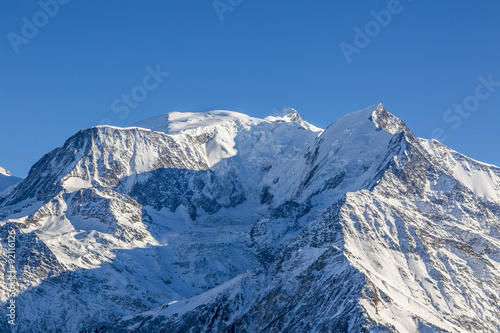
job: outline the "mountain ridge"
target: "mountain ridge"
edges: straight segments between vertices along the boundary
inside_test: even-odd
[[[128,128],[100,126],[80,131],[35,164],[26,178],[0,202],[0,233],[15,227],[22,239],[18,266],[20,287],[16,302],[21,308],[34,310],[19,314],[20,331],[50,330],[119,332],[184,331],[339,332],[490,331],[500,328],[498,299],[500,288],[500,169],[473,160],[431,140],[416,138],[403,121],[386,111],[381,103],[344,116],[323,131],[305,122],[296,110],[288,109],[261,120],[231,111],[213,111],[196,114],[171,113],[137,123]],[[54,317],[36,305],[48,300],[65,311]],[[1,302],[8,301],[2,289]],[[89,302],[97,306],[92,309],[84,305]],[[44,264],[30,264],[35,259]]]
[[[11,172],[2,167],[0,167],[0,203],[3,197],[7,196],[12,190],[13,190],[16,185],[22,181],[22,179],[14,176],[12,176]]]

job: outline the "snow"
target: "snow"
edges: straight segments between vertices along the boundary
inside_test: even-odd
[[[2,197],[6,197],[15,187],[18,184],[22,181],[22,179],[12,176],[10,172],[4,168],[0,166],[0,198]]]
[[[292,166],[300,156],[304,154],[310,143],[320,134],[322,130],[304,121],[295,109],[282,110],[281,116],[276,115],[261,119],[251,117],[237,112],[220,110],[196,113],[187,113],[173,112],[136,123],[132,125],[168,134],[182,145],[189,145],[193,138],[208,137],[203,146],[203,159],[210,169],[220,172],[229,169],[237,169],[242,179],[252,179],[252,181],[244,184],[245,189],[252,194],[251,197],[258,197],[262,189],[262,183],[270,186],[279,178],[282,184],[293,180],[295,172]],[[288,188],[296,184],[282,185],[281,188]],[[272,165],[271,172],[263,171]],[[254,181],[261,178],[263,181]]]
[[[187,113],[173,112],[160,116],[138,122],[133,125],[141,128],[145,128],[169,134],[185,134],[195,136],[207,133],[214,135],[206,147],[209,164],[212,166],[223,159],[234,156],[237,152],[234,148],[235,143],[234,139],[241,132],[249,132],[259,133],[255,130],[256,126],[266,131],[260,133],[268,133],[271,128],[279,128],[276,126],[266,126],[266,124],[275,123],[278,119],[282,120],[286,118],[286,123],[296,122],[301,125],[305,124],[309,125],[301,118],[297,111],[290,109],[295,116],[292,118],[287,115],[283,117],[275,117],[271,116],[264,119],[254,118],[238,112],[219,110],[195,113]],[[308,129],[314,132],[320,132],[323,130],[311,125]]]
[[[92,185],[91,181],[82,179],[77,177],[70,177],[62,181],[62,185],[63,187],[68,193],[72,193],[82,189],[87,189],[92,187]]]
[[[285,108],[271,115],[266,117],[265,120],[272,122],[276,122],[280,123],[285,122],[295,122],[299,124],[305,128],[314,132],[322,132],[323,130],[319,128],[304,121],[296,110],[292,108]]]
[[[496,191],[493,185],[492,177],[487,171],[483,170],[475,170],[471,168],[469,164],[466,161],[465,163],[457,164],[453,171],[453,175],[456,179],[460,181],[470,189],[477,195],[492,200],[498,199]]]
[[[213,110],[215,111],[201,112],[174,112],[137,122],[133,126],[150,129],[154,131],[163,132],[169,134],[176,134],[184,132],[198,132],[204,128],[216,126],[222,124],[226,126],[231,124],[259,122],[260,120],[253,118],[241,113],[231,111],[219,110]]]
[[[80,231],[90,231],[94,230],[98,232],[104,233],[108,231],[109,225],[106,224],[101,220],[94,218],[83,218],[79,216],[72,216],[68,218],[70,222],[73,226],[75,230]]]
[[[11,176],[11,173],[9,171],[2,167],[0,167],[0,175],[9,176]]]
[[[469,331],[443,319],[449,316],[471,316],[471,311],[461,311],[451,306],[455,303],[469,306],[469,295],[456,294],[443,290],[448,286],[442,286],[440,279],[447,279],[452,274],[468,274],[461,268],[445,268],[439,265],[439,258],[459,262],[465,267],[466,261],[442,247],[438,252],[425,253],[425,248],[417,242],[424,241],[415,231],[422,224],[414,207],[404,207],[398,203],[390,203],[384,198],[377,199],[368,190],[348,195],[349,210],[343,214],[346,239],[346,250],[352,264],[367,276],[373,287],[377,288],[376,292],[384,294],[388,297],[379,296],[378,303],[373,304],[370,299],[363,299],[360,304],[380,323],[395,327],[398,332],[417,332],[417,323],[413,318],[421,318],[426,322],[447,331],[466,332]],[[433,227],[422,225],[421,228],[431,229],[438,240],[443,229],[429,220]],[[403,214],[408,216],[409,221],[403,222],[400,218]],[[469,277],[469,286],[474,289]],[[377,219],[369,218],[377,215]],[[483,292],[476,290],[478,295]],[[377,212],[372,215],[367,212]],[[377,231],[372,233],[367,230]]]
[[[22,322],[31,327],[45,326],[49,332],[59,325],[71,333],[122,317],[115,330],[161,331],[160,323],[187,325],[184,330],[209,331],[207,324],[222,329],[238,321],[244,331],[279,331],[318,332],[330,329],[341,320],[348,322],[350,332],[358,332],[363,324],[378,325],[372,331],[393,329],[398,332],[433,331],[493,331],[498,325],[498,308],[491,295],[499,295],[498,217],[500,169],[474,161],[439,144],[415,138],[401,120],[387,113],[380,103],[342,117],[324,131],[305,122],[296,110],[287,108],[262,120],[226,110],[193,113],[174,112],[145,120],[126,128],[102,126],[82,131],[62,148],[51,153],[52,160],[22,185],[25,191],[16,189],[11,196],[19,202],[0,206],[0,229],[16,225],[20,231],[19,270],[32,275],[19,277],[23,292],[16,299],[23,305]],[[185,198],[175,207],[162,202],[162,196],[177,190],[196,193],[207,202],[223,206],[214,213],[197,206],[194,218],[192,202]],[[163,169],[177,170],[184,187],[168,184],[175,172],[158,182],[163,191],[154,192],[148,180]],[[24,188],[48,182],[47,192],[55,194],[47,198]],[[232,205],[231,196],[241,193],[245,199]],[[203,177],[182,178],[184,170]],[[49,302],[54,305],[49,312],[42,305]],[[299,331],[298,320],[308,326]],[[229,180],[237,184],[233,191]],[[262,201],[265,192],[270,200]]]
[[[493,165],[480,162],[461,154],[450,148],[445,146],[434,139],[429,140],[423,139],[419,139],[421,144],[436,160],[440,165],[456,179],[472,191],[476,195],[489,201],[498,202],[500,199],[500,168]]]

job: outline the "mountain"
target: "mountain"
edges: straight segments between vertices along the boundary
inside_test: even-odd
[[[80,131],[35,164],[24,180],[0,202],[0,230],[3,248],[9,231],[16,230],[17,308],[17,332],[397,332],[492,332],[500,330],[500,168],[470,159],[436,141],[416,138],[408,127],[380,104],[346,115],[323,131],[304,121],[296,110],[287,109],[261,120],[237,112],[171,113],[134,124],[128,128],[100,126]],[[0,297],[4,306],[8,300],[4,285]],[[11,329],[5,322],[2,331]],[[1,261],[7,260],[3,250]]]
[[[0,167],[0,201],[1,203],[1,198],[7,195],[22,179],[12,176],[13,175],[9,171],[2,167]]]

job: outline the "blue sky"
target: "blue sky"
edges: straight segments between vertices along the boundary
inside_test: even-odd
[[[500,165],[500,156],[496,145],[500,140],[500,20],[500,3],[493,1],[346,1],[265,1],[251,0],[131,1],[61,0],[56,9],[54,0],[35,1],[1,1],[0,7],[0,165],[24,178],[32,164],[81,129],[102,123],[125,127],[139,120],[172,111],[204,111],[214,109],[228,109],[259,117],[264,117],[286,106],[296,108],[307,121],[324,128],[344,114],[381,102],[391,112],[405,121],[415,134],[421,137],[446,137],[445,144],[478,160]],[[135,99],[126,100],[126,95],[133,95]]]

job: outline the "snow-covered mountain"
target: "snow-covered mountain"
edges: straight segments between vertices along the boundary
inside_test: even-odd
[[[9,171],[2,167],[0,167],[0,174],[6,176],[11,176],[11,175],[10,171]]]
[[[290,108],[261,120],[234,112],[172,113],[146,120],[127,128],[101,126],[80,131],[34,165],[26,178],[0,201],[0,235],[4,248],[8,231],[17,230],[17,332],[88,331],[111,332],[491,332],[500,331],[500,168],[467,158],[436,141],[416,138],[402,121],[386,111],[381,104],[342,117],[324,131],[304,121],[297,111]],[[0,286],[0,301],[5,305],[8,300],[5,285]],[[1,330],[11,329],[6,322]],[[0,261],[6,262],[4,250]]]
[[[1,203],[1,198],[7,195],[22,179],[12,176],[13,175],[9,171],[2,167],[0,167],[0,201]]]

